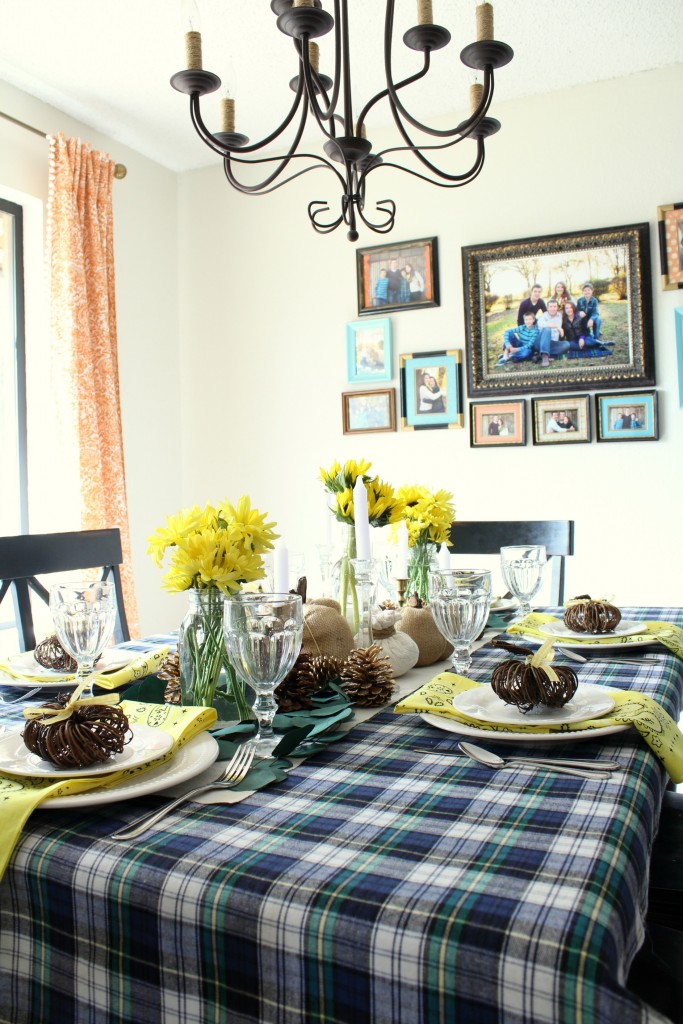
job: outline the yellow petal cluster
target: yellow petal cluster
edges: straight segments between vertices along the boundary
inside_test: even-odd
[[[195,506],[168,517],[165,525],[148,538],[148,552],[161,568],[167,551],[171,549],[168,570],[163,579],[164,588],[173,592],[196,588],[216,587],[226,594],[237,592],[241,584],[264,577],[262,553],[272,548],[277,535],[274,531],[274,523],[266,521],[266,515],[251,507],[250,498],[242,496],[234,507],[227,499],[216,506],[208,505],[201,509]]]
[[[351,525],[355,523],[354,515],[353,488],[359,477],[363,479],[368,495],[368,514],[370,525],[379,526],[397,522],[401,519],[403,511],[403,502],[398,500],[391,485],[367,474],[372,464],[365,460],[355,461],[349,459],[343,466],[336,460],[329,469],[320,468],[320,476],[326,490],[335,495],[331,507],[332,514],[340,521]]]
[[[455,519],[455,508],[452,502],[453,494],[441,489],[431,493],[425,486],[407,485],[397,489],[396,496],[403,504],[402,516],[405,520],[408,528],[409,546],[429,542],[441,544],[449,540],[451,524]]]

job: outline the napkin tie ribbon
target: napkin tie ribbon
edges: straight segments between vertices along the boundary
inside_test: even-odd
[[[540,669],[551,681],[556,682],[560,681],[557,675],[551,664],[554,657],[554,639],[550,638],[534,653],[527,656],[526,660],[526,664],[536,669]]]
[[[80,707],[94,705],[113,705],[119,702],[119,694],[115,693],[106,694],[101,696],[81,698],[80,695],[93,678],[94,674],[85,677],[72,693],[66,705],[62,709],[40,707],[24,709],[24,717],[28,720],[40,720],[43,725],[50,726],[66,720]]]

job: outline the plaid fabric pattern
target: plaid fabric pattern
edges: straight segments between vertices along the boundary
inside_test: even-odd
[[[382,712],[297,768],[278,786],[258,792],[238,805],[182,806],[155,831],[125,848],[106,838],[117,828],[160,803],[160,795],[91,809],[34,813],[0,887],[0,1020],[5,1024],[108,1024],[143,1021],[147,1024],[298,1024],[302,1022],[397,1024],[556,1024],[560,1022],[662,1022],[623,987],[630,963],[642,940],[649,858],[665,781],[660,764],[633,731],[580,743],[580,756],[609,755],[625,767],[606,783],[524,771],[491,771],[460,756],[435,757],[412,750],[415,745],[454,751],[458,737],[429,728],[421,719]],[[592,664],[581,670],[579,679],[646,691],[678,718],[683,694],[683,663],[661,649],[660,665]],[[471,676],[483,681],[504,653],[487,646],[476,653]],[[626,609],[630,618],[662,618],[683,624],[681,609]],[[536,743],[540,755],[559,748]]]

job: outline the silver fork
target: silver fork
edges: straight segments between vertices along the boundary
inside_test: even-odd
[[[573,651],[570,651],[558,645],[555,648],[557,652],[568,659],[582,663],[586,663],[595,661],[604,662],[608,662],[616,664],[658,664],[659,658],[655,655],[642,655],[639,659],[615,656],[599,656],[588,658]]]
[[[0,698],[0,706],[5,706],[21,702],[28,699],[38,693],[41,688],[42,687],[38,686],[23,693],[18,697],[7,700],[3,698]]]
[[[157,811],[150,814],[146,814],[135,820],[129,825],[114,834],[110,838],[116,841],[128,840],[135,838],[155,825],[179,806],[185,802],[193,799],[197,796],[215,789],[228,789],[232,788],[244,779],[250,768],[254,758],[255,748],[253,744],[244,744],[237,751],[221,775],[212,782],[191,790]]]

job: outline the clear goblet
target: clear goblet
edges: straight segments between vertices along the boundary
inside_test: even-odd
[[[277,708],[273,691],[292,668],[300,650],[303,636],[303,618],[302,599],[299,595],[280,593],[244,593],[226,601],[224,612],[224,633],[229,657],[238,675],[255,690],[257,697],[253,709],[258,721],[258,732],[255,747],[255,757],[270,757],[278,741],[272,730],[272,721]]]
[[[502,573],[506,584],[509,590],[520,602],[519,619],[523,618],[531,612],[531,600],[536,594],[541,586],[547,558],[545,546],[541,545],[530,546],[519,545],[502,547],[500,551]]]
[[[482,570],[442,570],[429,573],[429,603],[435,623],[440,632],[453,645],[452,666],[455,672],[462,674],[468,669],[472,661],[470,652],[472,644],[486,626],[491,600],[491,572]]]
[[[97,582],[78,581],[51,586],[49,604],[57,637],[63,648],[77,661],[76,686],[93,673],[95,663],[112,636],[116,619],[115,586],[110,582]]]

